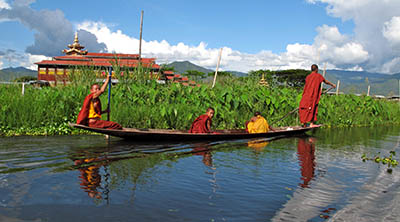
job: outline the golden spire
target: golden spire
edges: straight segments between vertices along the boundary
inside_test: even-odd
[[[264,86],[268,86],[268,82],[266,81],[264,77],[264,73],[262,73],[262,77],[260,81],[259,80],[259,84]]]
[[[82,51],[83,47],[84,49],[85,47],[79,44],[79,41],[77,32],[75,32],[74,43],[72,45],[70,44],[67,46],[71,49],[63,49],[65,50],[61,51],[67,55],[83,55],[87,54],[87,52],[89,51],[85,50]]]

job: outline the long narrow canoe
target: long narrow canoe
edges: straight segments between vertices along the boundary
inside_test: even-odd
[[[284,136],[292,136],[299,135],[303,134],[309,130],[319,128],[317,127],[301,127],[297,126],[276,128],[275,131],[270,131],[266,133],[256,133],[248,134],[244,129],[222,130],[216,130],[215,133],[200,133],[198,134],[188,133],[188,131],[180,130],[156,129],[144,129],[124,128],[121,130],[110,129],[94,128],[82,125],[70,123],[69,126],[90,131],[113,136],[131,140],[140,141],[208,141],[227,140],[240,139],[263,138],[270,138]]]

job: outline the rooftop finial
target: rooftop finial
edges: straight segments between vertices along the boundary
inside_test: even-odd
[[[88,51],[86,50],[81,50],[86,47],[79,44],[78,34],[79,33],[75,32],[74,43],[67,46],[71,49],[64,49],[62,52],[68,55],[83,55],[87,54]]]

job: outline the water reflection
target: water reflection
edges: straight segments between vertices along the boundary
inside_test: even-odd
[[[81,188],[82,189],[86,192],[87,192],[89,197],[99,199],[102,199],[101,192],[98,191],[98,189],[101,184],[101,176],[99,172],[99,169],[102,164],[97,162],[101,160],[100,158],[86,158],[84,159],[80,159],[74,160],[74,165],[78,166],[78,171],[80,172],[80,176],[79,176]]]
[[[386,167],[372,162],[363,163],[360,157],[365,152],[369,157],[379,152],[384,155],[393,150],[400,154],[399,128],[376,127],[374,128],[319,130],[312,137],[279,139],[274,141],[256,140],[221,141],[212,143],[144,144],[115,140],[109,145],[99,136],[39,137],[0,139],[0,220],[31,221],[81,221],[86,218],[90,221],[131,221],[326,221],[398,221],[400,209],[399,199],[400,171],[398,166],[391,175],[386,173]]]
[[[304,188],[308,188],[309,187],[309,183],[312,179],[314,177],[315,163],[315,138],[313,137],[310,137],[306,138],[299,138],[298,140],[297,149],[297,153],[300,165],[301,175],[301,180],[304,182],[299,185]]]
[[[203,156],[202,161],[206,166],[211,167],[213,166],[212,159],[212,154],[210,148],[210,144],[204,143],[196,143],[198,144],[194,144],[194,147],[191,152],[194,154],[192,155],[198,155]]]
[[[259,140],[254,140],[247,142],[247,146],[253,149],[254,151],[259,152],[263,151],[265,147],[267,147],[269,143],[269,142],[263,139],[257,139]]]

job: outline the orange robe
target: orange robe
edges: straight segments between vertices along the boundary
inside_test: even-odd
[[[299,113],[300,121],[301,123],[314,122],[317,120],[318,106],[321,94],[321,83],[325,80],[323,76],[321,74],[313,72],[306,77],[306,81],[303,92],[299,107]]]
[[[211,127],[212,122],[211,118],[207,115],[203,114],[205,115],[201,115],[197,118],[196,118],[192,124],[191,129],[190,127],[189,133],[211,133],[211,129],[208,128],[208,120],[210,124]]]
[[[86,97],[84,101],[81,109],[78,115],[77,122],[77,124],[80,124],[95,128],[116,129],[122,129],[122,126],[115,122],[96,119],[94,122],[93,120],[89,122],[89,113],[91,104],[93,101],[93,93],[92,93],[87,96]],[[100,117],[101,115],[101,104],[99,99],[97,106],[94,106],[94,110]]]

